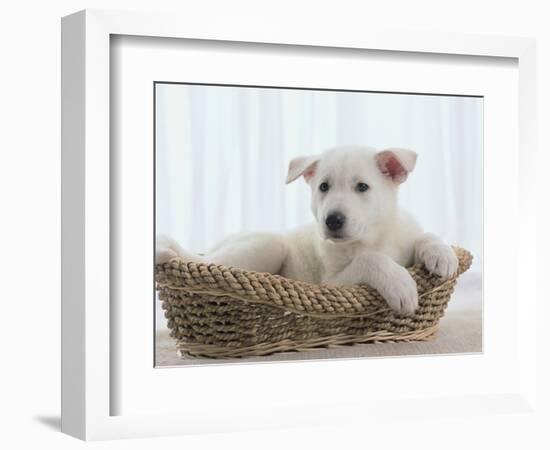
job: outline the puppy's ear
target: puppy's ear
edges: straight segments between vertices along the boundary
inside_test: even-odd
[[[383,174],[391,178],[397,184],[403,183],[407,178],[409,173],[413,171],[416,163],[417,155],[414,151],[403,149],[386,149],[375,154],[376,161],[379,168]]]
[[[309,182],[315,173],[320,156],[318,155],[314,155],[312,156],[304,156],[295,158],[291,160],[289,165],[288,172],[286,180],[286,184],[287,184],[295,180],[302,175],[303,175],[306,182]]]

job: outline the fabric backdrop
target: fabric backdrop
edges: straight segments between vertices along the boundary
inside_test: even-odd
[[[171,84],[156,84],[156,231],[177,239],[183,247],[193,252],[204,252],[219,239],[233,232],[266,230],[283,231],[314,220],[309,208],[309,189],[302,178],[287,186],[284,182],[289,161],[295,156],[316,153],[334,145],[363,144],[378,148],[403,147],[415,150],[419,156],[415,170],[400,189],[400,205],[413,213],[426,230],[435,232],[450,243],[460,245],[472,251],[475,257],[474,270],[482,270],[482,210],[483,98],[344,92]]]

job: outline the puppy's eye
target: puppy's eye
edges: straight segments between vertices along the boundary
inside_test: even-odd
[[[364,192],[368,190],[369,188],[369,186],[365,183],[360,182],[360,183],[357,184],[356,189],[359,192]]]
[[[324,182],[320,184],[319,189],[322,192],[327,192],[329,190],[329,186],[328,183]]]

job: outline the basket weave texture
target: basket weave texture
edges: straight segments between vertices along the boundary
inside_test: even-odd
[[[430,273],[420,264],[408,269],[418,286],[419,306],[413,316],[405,316],[394,313],[376,290],[365,285],[343,286],[316,285],[288,279],[278,275],[255,272],[212,264],[185,262],[178,258],[156,266],[156,283],[171,335],[176,340],[180,356],[188,357],[231,358],[266,355],[278,352],[310,350],[315,348],[371,342],[428,340],[433,337],[439,320],[443,315],[459,275],[471,266],[472,254],[459,247],[453,247],[459,261],[459,270],[455,277],[445,281]]]

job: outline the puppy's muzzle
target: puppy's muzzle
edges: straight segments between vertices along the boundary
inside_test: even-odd
[[[335,212],[328,215],[325,221],[325,223],[327,227],[330,231],[335,232],[341,230],[345,224],[346,218],[344,215],[339,212]]]

